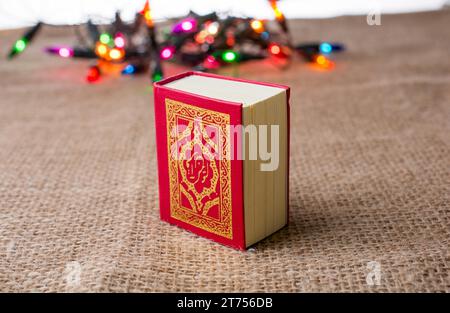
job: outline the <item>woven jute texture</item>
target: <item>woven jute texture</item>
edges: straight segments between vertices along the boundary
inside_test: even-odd
[[[148,78],[110,77],[90,86],[83,80],[90,62],[62,59],[41,54],[43,46],[58,43],[74,44],[73,29],[45,28],[33,44],[17,60],[0,62],[0,291],[72,292],[217,291],[253,292],[351,291],[450,291],[449,213],[450,207],[450,72],[448,31],[450,11],[406,15],[383,15],[381,26],[367,26],[366,16],[290,22],[296,42],[319,40],[343,41],[349,49],[339,57],[335,71],[316,71],[297,58],[287,70],[279,70],[269,61],[255,62],[224,70],[222,74],[285,84],[292,86],[291,123],[290,221],[288,226],[246,252],[236,251],[160,221],[159,216],[152,91]],[[19,35],[21,31],[2,31],[1,56]],[[177,66],[168,66],[168,75],[184,69]]]

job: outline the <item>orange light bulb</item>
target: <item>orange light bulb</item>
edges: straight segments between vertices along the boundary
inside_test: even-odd
[[[278,0],[270,0],[270,4],[272,8],[274,13],[277,20],[280,21],[284,20],[284,16],[282,12],[279,9],[276,2]]]
[[[147,0],[145,3],[144,7],[140,13],[141,14],[144,16],[144,20],[145,19],[148,26],[151,27],[153,26],[153,21],[151,13],[151,10],[149,5],[149,1]]]
[[[106,56],[108,52],[108,48],[105,44],[101,43],[97,43],[96,48],[95,50],[97,55],[100,57],[104,57]]]
[[[314,60],[317,66],[318,65],[320,68],[325,69],[330,69],[334,67],[334,62],[330,60],[324,56],[322,55],[317,55]]]

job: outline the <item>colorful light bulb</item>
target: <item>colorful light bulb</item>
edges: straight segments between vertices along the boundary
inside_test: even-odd
[[[264,25],[262,21],[260,20],[252,20],[250,24],[252,29],[257,33],[262,33],[264,30]]]
[[[155,82],[156,82],[162,79],[163,77],[161,72],[157,71],[156,72],[152,74],[152,81]]]
[[[276,0],[270,0],[270,4],[272,8],[275,15],[275,18],[279,21],[284,20],[284,16],[282,12],[279,9],[276,2],[278,1]]]
[[[114,48],[109,51],[109,57],[113,60],[119,60],[123,58],[124,54],[123,50],[115,48]]]
[[[146,0],[143,10],[139,13],[142,15],[143,15],[146,22],[149,27],[152,27],[153,25],[153,21],[149,4],[149,0]]]
[[[72,48],[66,47],[58,47],[52,46],[54,47],[48,47],[44,50],[47,52],[51,54],[59,55],[61,57],[66,58],[71,57],[74,55],[74,51]]]
[[[323,69],[330,69],[334,67],[334,62],[330,60],[323,55],[317,55],[314,59],[315,64],[319,67]]]
[[[90,83],[96,82],[100,77],[100,70],[98,66],[96,65],[89,67],[88,73],[86,77],[86,80]]]
[[[101,43],[105,44],[109,44],[111,41],[111,36],[107,33],[103,33],[101,34],[99,39]]]
[[[98,42],[96,46],[95,51],[98,56],[103,58],[107,56],[108,54],[109,49],[107,45],[102,43]]]
[[[124,48],[125,44],[125,39],[122,34],[119,33],[118,35],[117,33],[114,39],[114,43],[115,47],[120,48]]]
[[[192,18],[187,18],[189,19],[185,19],[174,25],[172,32],[175,33],[190,32],[195,30],[196,24],[196,20]]]
[[[227,32],[226,35],[226,44],[230,47],[234,46],[235,42],[235,40],[234,33],[232,32]]]
[[[134,65],[130,64],[129,64],[122,70],[122,74],[125,75],[131,75],[135,73],[136,69]]]
[[[193,25],[192,21],[184,21],[183,23],[182,21],[181,28],[185,31],[189,31],[193,29]]]
[[[173,48],[171,47],[166,47],[162,49],[160,53],[161,58],[166,60],[171,58],[173,55]]]
[[[208,32],[204,30],[203,30],[199,32],[195,35],[195,41],[200,44],[203,44],[205,41],[206,36],[208,36]]]
[[[62,57],[67,58],[72,56],[73,54],[73,50],[65,47],[63,47],[59,49],[58,54]]]
[[[27,30],[23,36],[15,42],[10,51],[7,58],[11,59],[17,55],[23,52],[27,46],[33,39],[41,27],[43,23],[39,21],[36,25]]]
[[[203,66],[208,69],[215,69],[220,67],[220,63],[218,62],[214,56],[210,55],[208,56],[207,56],[203,62]]]
[[[18,53],[22,52],[26,47],[27,44],[25,39],[20,39],[16,41],[14,45],[14,50]]]
[[[207,32],[211,35],[216,35],[218,33],[219,27],[219,23],[217,22],[212,22],[214,23],[210,23],[207,27]]]
[[[333,48],[332,45],[326,42],[324,42],[320,44],[319,47],[320,52],[324,54],[328,54],[332,52]]]
[[[228,51],[223,52],[222,56],[222,60],[226,62],[231,63],[237,60],[237,56],[236,52],[235,52],[231,50],[226,50]]]
[[[277,44],[272,44],[269,46],[269,50],[271,54],[276,55],[280,55],[282,51],[281,52],[281,47]]]

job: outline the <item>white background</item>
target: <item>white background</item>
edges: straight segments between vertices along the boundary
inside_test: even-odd
[[[8,0],[0,0],[0,29],[9,28],[14,28],[31,25],[39,20],[53,24],[74,24],[86,21],[89,16],[98,21],[107,21],[112,18],[116,10],[120,10],[124,19],[132,19],[136,11],[141,9],[145,0]],[[319,18],[343,15],[361,15],[371,13],[397,13],[440,9],[448,0],[282,0],[278,2],[280,8],[288,18]],[[191,9],[201,14],[213,11],[263,18],[272,18],[273,15],[267,0],[151,0],[150,4],[154,18],[158,20],[166,18],[185,15]]]

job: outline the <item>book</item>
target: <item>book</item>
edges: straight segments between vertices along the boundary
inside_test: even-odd
[[[154,104],[159,187],[160,213],[161,219],[199,235],[234,248],[244,250],[282,228],[288,223],[289,115],[289,87],[280,85],[239,79],[199,72],[186,72],[154,83]]]

